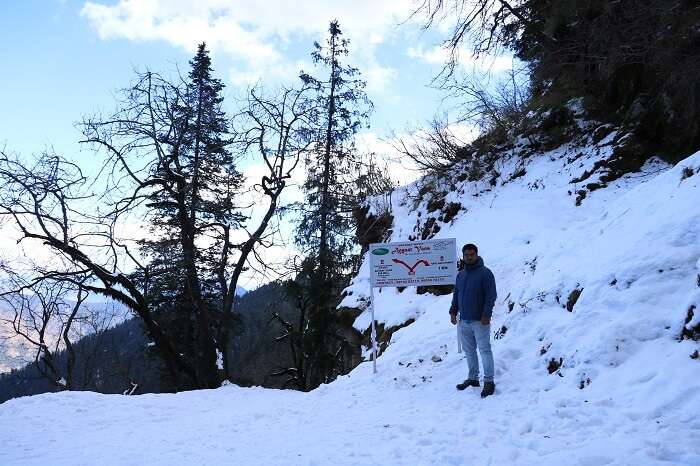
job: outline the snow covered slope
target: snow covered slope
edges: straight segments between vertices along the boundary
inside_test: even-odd
[[[571,162],[573,148],[564,147],[523,161],[515,157],[500,161],[498,183],[435,181],[435,191],[448,191],[446,202],[460,203],[463,211],[451,222],[441,223],[437,236],[475,243],[496,277],[499,295],[492,325],[496,366],[496,395],[482,400],[477,390],[455,391],[454,385],[466,377],[466,363],[456,351],[456,331],[447,318],[450,296],[417,295],[414,289],[375,292],[377,319],[394,326],[413,318],[417,321],[395,333],[388,348],[378,360],[379,374],[372,376],[371,363],[363,363],[348,375],[311,393],[232,387],[171,395],[109,396],[86,393],[49,394],[13,400],[0,405],[0,464],[237,464],[556,465],[700,465],[700,359],[691,357],[700,346],[691,339],[680,339],[686,317],[693,314],[688,330],[700,322],[700,152],[672,168],[656,162],[601,189],[592,190],[578,207],[574,199],[580,187],[570,181],[593,167],[600,154],[590,150]],[[394,221],[391,240],[404,240],[420,231],[428,216],[428,199],[418,198],[419,184],[395,191],[390,203]],[[344,305],[365,307],[368,294],[368,264],[364,264]],[[366,311],[354,323],[362,331],[370,324]]]

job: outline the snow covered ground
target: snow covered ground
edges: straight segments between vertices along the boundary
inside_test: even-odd
[[[228,386],[219,389],[169,395],[111,396],[88,393],[49,394],[12,400],[0,405],[0,465],[167,464],[444,465],[700,465],[700,360],[689,357],[699,347],[698,342],[679,339],[689,307],[700,303],[700,152],[671,168],[655,162],[605,188],[590,193],[579,207],[574,203],[577,188],[570,180],[592,166],[599,154],[585,153],[574,166],[565,160],[572,155],[566,147],[528,160],[525,175],[492,190],[486,183],[460,182],[447,200],[461,203],[464,210],[451,224],[442,224],[438,236],[477,244],[487,266],[495,273],[499,293],[492,326],[497,388],[494,396],[481,400],[477,388],[458,393],[453,386],[465,378],[467,364],[456,350],[456,331],[447,318],[450,296],[415,295],[415,290],[375,292],[377,319],[393,326],[415,317],[416,322],[398,331],[378,362],[379,373],[373,377],[371,363],[363,363],[349,375],[309,393]],[[419,220],[428,217],[424,202],[413,205],[415,184],[393,194],[392,207],[395,223],[391,241],[406,240]],[[366,263],[351,287],[346,305],[366,305],[368,272]],[[503,181],[521,167],[514,160],[499,167]],[[565,308],[574,289],[580,295],[571,312]],[[365,312],[354,323],[362,331],[370,322]],[[698,310],[689,326],[700,323]]]

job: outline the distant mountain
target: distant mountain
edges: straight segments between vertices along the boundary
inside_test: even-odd
[[[138,387],[134,393],[160,392],[162,369],[159,365],[159,360],[149,354],[150,343],[143,330],[140,320],[132,318],[118,322],[99,335],[90,335],[74,344],[78,361],[75,373],[76,389],[95,391],[103,393],[122,393],[136,383]],[[285,319],[292,320],[296,315],[294,308],[286,302],[282,285],[278,283],[270,283],[250,291],[237,287],[237,301],[231,345],[233,366],[232,379],[242,385],[258,385],[279,388],[284,380],[269,377],[271,373],[291,364],[290,349],[286,342],[281,343],[273,340],[283,332],[278,324],[270,323],[270,319],[276,311]],[[44,380],[33,365],[22,367],[33,359],[33,349],[18,339],[6,340],[0,339],[0,403],[15,397],[55,391],[55,387]],[[0,331],[10,332],[10,328],[0,326]],[[65,364],[64,356],[59,356],[59,364]]]
[[[0,374],[22,367],[27,363],[33,361],[35,348],[29,344],[21,337],[17,336],[12,327],[12,323],[7,320],[13,319],[13,313],[0,303]],[[123,322],[129,316],[129,311],[123,305],[96,295],[91,295],[84,305],[97,312],[97,318],[92,322],[102,328],[111,328]],[[84,335],[90,335],[94,330],[91,325],[82,324],[79,322],[74,324],[74,329]],[[46,341],[55,341],[60,330],[55,327],[49,327]],[[69,306],[73,303],[67,300]]]
[[[292,364],[289,345],[286,341],[278,342],[274,340],[284,332],[277,322],[270,322],[275,312],[288,321],[294,321],[299,312],[287,301],[282,284],[273,282],[261,286],[247,293],[239,298],[236,315],[236,323],[237,329],[231,345],[234,351],[232,379],[240,385],[256,385],[274,388],[279,388],[283,382],[282,378],[274,379],[270,374]]]
[[[148,339],[144,334],[141,322],[132,318],[116,325],[103,332],[88,335],[73,344],[76,355],[76,366],[73,373],[75,389],[117,394],[131,388],[133,383],[138,384],[138,393],[158,391],[160,386],[158,362],[153,358],[148,357]],[[15,397],[57,391],[39,372],[33,363],[0,375],[0,403]],[[62,352],[56,357],[57,365],[65,367],[66,359]]]

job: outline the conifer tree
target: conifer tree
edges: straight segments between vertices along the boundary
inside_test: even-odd
[[[321,79],[303,71],[300,76],[303,82],[314,87],[316,91],[316,111],[314,120],[315,144],[307,157],[307,178],[304,185],[306,197],[297,229],[297,243],[305,253],[305,259],[292,292],[296,301],[304,303],[307,322],[300,338],[300,355],[304,360],[304,388],[312,388],[335,377],[341,368],[342,341],[335,317],[335,308],[349,270],[352,248],[352,211],[358,201],[354,191],[358,160],[354,144],[354,136],[367,120],[372,106],[364,90],[366,84],[361,78],[358,69],[343,63],[348,54],[348,40],[343,38],[338,21],[331,21],[326,45],[314,44],[313,61],[328,74]]]
[[[177,150],[155,167],[154,176],[167,182],[150,196],[152,238],[143,242],[144,249],[150,253],[149,276],[149,297],[161,314],[168,332],[181,350],[193,363],[201,385],[209,387],[218,386],[219,378],[217,367],[216,314],[222,299],[219,276],[225,266],[215,251],[221,251],[222,232],[237,228],[244,219],[234,205],[233,199],[242,184],[242,176],[236,168],[234,157],[228,149],[228,129],[225,114],[221,108],[223,84],[211,75],[211,61],[205,44],[201,44],[196,55],[190,62],[191,68],[182,98],[173,107],[173,117],[177,122],[174,132],[166,137],[178,139]],[[223,228],[211,228],[215,225]]]
[[[8,187],[0,201],[25,238],[35,238],[58,258],[50,269],[37,270],[45,279],[76,281],[76,273],[85,276],[85,290],[116,300],[138,316],[169,378],[162,391],[214,387],[231,374],[229,337],[235,320],[234,297],[239,279],[251,263],[259,264],[258,248],[274,246],[270,229],[276,225],[282,194],[310,141],[307,136],[312,103],[307,98],[311,88],[283,89],[273,96],[254,88],[235,118],[236,128],[231,130],[222,108],[222,83],[212,76],[211,61],[203,43],[190,63],[192,69],[186,78],[173,81],[151,71],[137,73],[134,83],[122,91],[114,114],[86,117],[81,126],[84,139],[103,158],[101,169],[93,176],[85,176],[78,166],[55,154],[44,154],[31,166],[0,152],[0,178]],[[236,166],[237,158],[250,155],[264,163],[265,171],[251,190],[261,195],[262,217],[256,224],[243,228],[244,217],[236,204],[241,196],[242,177]],[[133,235],[124,235],[125,227],[131,228],[137,220],[147,226],[148,239],[139,243],[139,254],[133,248]],[[86,212],[74,203],[95,199],[95,211]]]

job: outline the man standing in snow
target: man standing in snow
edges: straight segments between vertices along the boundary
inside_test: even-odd
[[[459,391],[471,386],[479,388],[479,364],[476,350],[477,346],[481,356],[484,375],[484,386],[481,394],[482,398],[493,394],[495,390],[494,375],[494,363],[490,340],[490,321],[497,294],[495,281],[493,273],[485,267],[482,259],[478,254],[478,248],[473,244],[467,244],[462,247],[464,267],[457,275],[450,312],[451,323],[457,326],[459,313],[459,335],[462,346],[467,356],[468,368],[468,378],[456,386]]]

